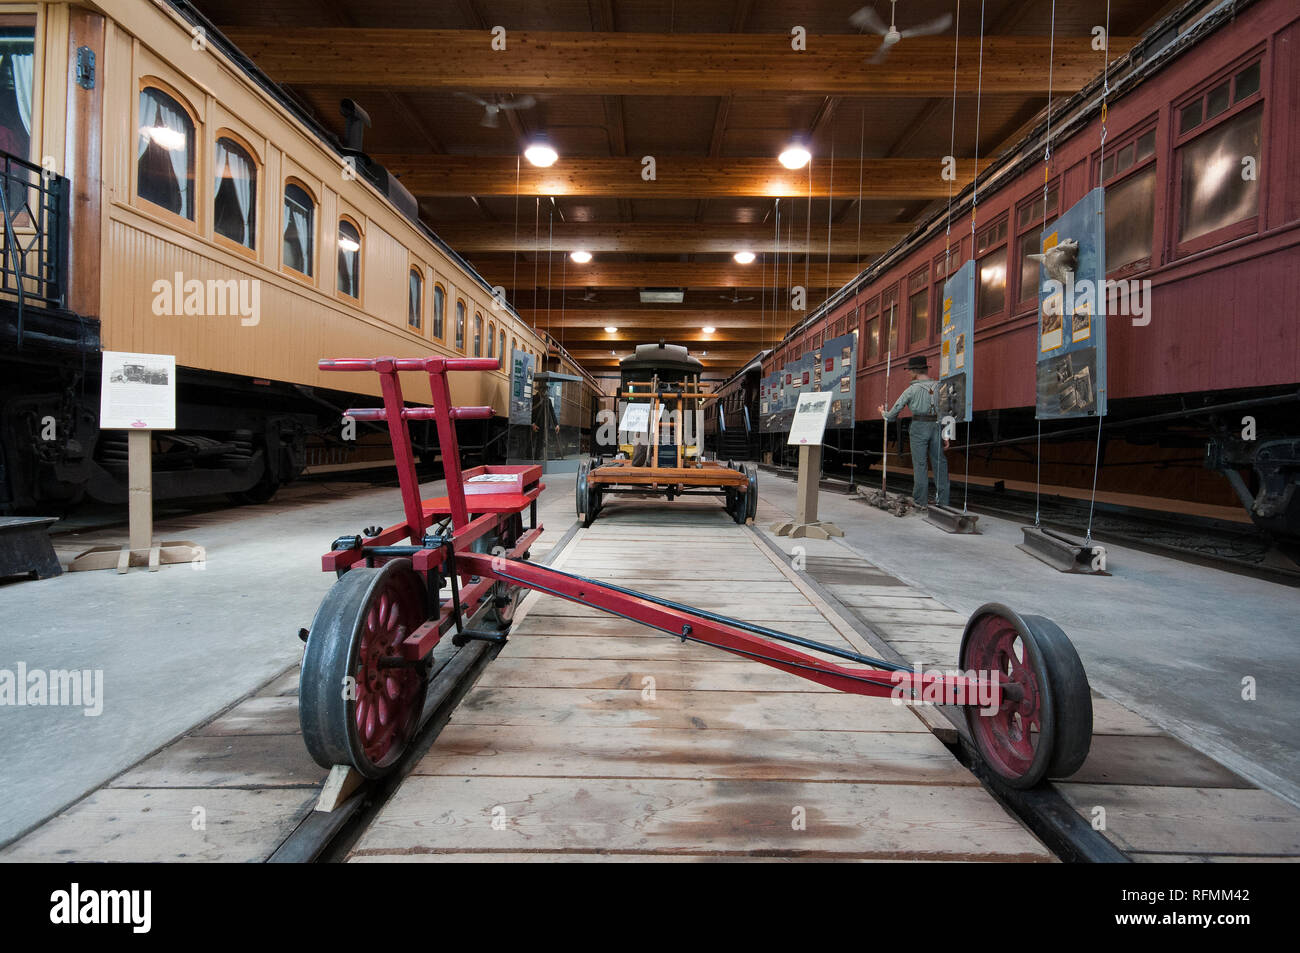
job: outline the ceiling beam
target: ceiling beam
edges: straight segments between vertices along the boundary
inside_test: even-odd
[[[809,195],[809,170],[786,170],[772,158],[705,158],[662,156],[658,160],[655,180],[643,179],[641,157],[565,157],[546,169],[526,165],[517,173],[517,156],[406,155],[375,155],[375,159],[397,176],[405,187],[418,196],[513,195],[569,195],[642,198],[778,197],[805,198]],[[946,197],[951,184],[941,178],[941,156],[925,158],[866,159],[862,164],[861,187],[856,176],[840,174],[832,184],[829,163],[812,162],[811,194],[816,197],[857,198],[860,186],[863,200],[929,199]],[[951,188],[958,192],[974,178],[974,159],[964,158],[958,160],[958,175]],[[994,160],[983,157],[980,168],[987,168]]]
[[[549,287],[553,289],[673,287],[713,289],[744,288],[761,288],[764,283],[762,269],[730,263],[674,262],[591,263],[587,265],[552,269]],[[509,260],[502,262],[475,262],[476,269],[494,284],[506,284],[511,275],[511,264]],[[858,275],[859,269],[855,263],[833,262],[830,269],[832,286],[839,287]],[[811,273],[814,286],[820,288],[825,278],[825,266],[821,265]],[[515,290],[527,296],[533,291],[527,283],[528,277],[521,268],[520,282]],[[552,304],[552,314],[558,309],[559,302],[557,298]],[[539,287],[545,288],[544,278],[539,276]],[[517,292],[509,300],[521,300]]]
[[[951,96],[953,89],[953,37],[912,37],[892,51],[886,63],[872,64],[867,59],[880,45],[878,38],[859,35],[809,35],[806,51],[793,51],[788,34],[729,34],[507,31],[507,49],[494,52],[490,32],[479,30],[424,30],[320,27],[294,28],[292,43],[286,43],[284,31],[230,26],[222,31],[276,81],[291,84],[418,89],[531,90],[588,94],[646,94],[711,96],[793,90],[809,95]],[[1048,90],[1048,36],[990,36],[984,38],[983,90],[1003,94],[1045,94]],[[1099,72],[1098,54],[1091,46],[1091,35],[1056,37],[1051,74],[1054,93],[1073,93]],[[959,44],[957,94],[976,92],[979,68],[977,43]],[[1110,37],[1111,57],[1120,57],[1137,42],[1133,37]]]
[[[760,225],[698,225],[687,227],[674,223],[578,223],[555,223],[553,234],[534,235],[531,231],[515,236],[511,230],[495,225],[442,225],[437,228],[439,235],[460,253],[512,252],[545,252],[550,249],[563,252],[582,249],[595,253],[612,252],[636,254],[731,254],[742,249],[765,255],[777,251],[773,229]],[[832,230],[829,253],[835,255],[878,254],[888,250],[912,230],[911,224],[864,224],[860,240],[856,225],[841,225]],[[779,249],[783,253],[826,255],[828,250],[826,230],[814,228],[809,242],[803,232],[795,236],[793,246],[783,238]]]
[[[619,309],[575,308],[567,307],[565,311],[564,326],[571,329],[589,329],[594,332],[607,326],[647,331],[688,325],[713,326],[723,333],[734,330],[770,328],[776,323],[772,311],[755,308],[748,310],[713,309],[706,306],[680,306],[672,309],[629,308]],[[520,317],[530,324],[545,320],[546,309],[517,308]],[[551,314],[553,321],[558,311],[552,308]]]

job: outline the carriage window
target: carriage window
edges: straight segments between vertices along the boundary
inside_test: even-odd
[[[458,301],[456,305],[455,332],[455,345],[456,349],[463,351],[465,346],[465,332],[466,310],[465,305],[463,301]]]
[[[507,335],[503,328],[499,333],[499,352],[502,365],[504,365],[507,356],[506,345]]]
[[[216,141],[215,157],[216,175],[214,187],[214,232],[248,249],[255,248],[256,210],[257,199],[256,184],[256,165],[250,153],[230,137],[219,137]]]
[[[314,201],[304,188],[289,182],[284,189],[283,262],[286,267],[309,277],[313,275],[314,247]]]
[[[194,186],[195,126],[185,108],[171,96],[156,88],[146,87],[140,91],[139,107],[140,123],[137,154],[137,193],[139,197],[186,219],[194,220]]]
[[[1258,162],[1260,154],[1262,103],[1221,122],[1179,149],[1180,177],[1179,242],[1186,242],[1256,216],[1258,211],[1258,177],[1243,175],[1243,157],[1253,157]]]
[[[408,275],[408,325],[414,329],[420,329],[422,325],[422,293],[423,279],[418,268],[411,268]]]
[[[359,298],[361,237],[358,229],[349,221],[341,219],[338,226],[338,260],[337,287],[338,291],[353,298]]]
[[[474,325],[473,344],[473,356],[478,357],[482,356],[482,347],[483,319],[481,315],[476,314]]]
[[[496,334],[494,323],[489,323],[487,335],[487,357],[491,358],[496,356],[495,343]]]
[[[977,275],[978,279],[976,316],[982,318],[996,315],[1004,310],[1006,301],[1007,248],[1006,244],[1007,222],[1003,221],[987,229],[978,238],[976,243],[977,253],[982,254],[977,263]]]
[[[1154,231],[1154,197],[1156,178],[1156,168],[1154,163],[1105,189],[1106,268],[1109,272],[1130,264],[1150,258]]]
[[[877,316],[868,320],[866,324],[866,337],[867,341],[866,356],[869,360],[878,358],[880,353],[880,318]]]
[[[444,324],[445,292],[441,285],[435,284],[432,305],[433,313],[432,317],[433,325],[432,332],[434,337],[440,339],[444,338]]]
[[[1239,102],[1258,91],[1260,87],[1260,63],[1257,62],[1236,74],[1233,103]]]
[[[11,27],[0,28],[0,150],[26,160],[30,155],[33,100],[34,27]]]
[[[928,290],[924,288],[913,294],[909,300],[911,319],[909,343],[914,344],[925,341],[929,332],[929,301]]]
[[[1019,296],[1017,300],[1023,302],[1037,299],[1040,270],[1038,262],[1027,257],[1041,252],[1041,233],[1046,223],[1052,220],[1059,210],[1059,185],[1053,185],[1048,192],[1046,202],[1040,193],[1033,201],[1021,207],[1017,216],[1017,229],[1021,232],[1018,242],[1020,273]]]

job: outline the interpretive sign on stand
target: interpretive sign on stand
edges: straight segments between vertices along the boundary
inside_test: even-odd
[[[131,565],[147,565],[152,573],[165,563],[187,562],[199,567],[203,565],[203,548],[187,541],[153,542],[152,431],[176,429],[176,367],[174,355],[103,351],[102,360],[100,430],[124,429],[128,431],[128,544],[124,546],[95,547],[77,555],[68,568],[73,571],[113,568],[125,574]]]
[[[826,539],[832,536],[844,536],[843,531],[833,523],[820,521],[817,516],[819,483],[821,475],[822,442],[832,398],[826,391],[801,394],[796,405],[787,444],[799,446],[799,461],[796,500],[796,512],[794,521],[773,524],[772,529],[777,535]]]

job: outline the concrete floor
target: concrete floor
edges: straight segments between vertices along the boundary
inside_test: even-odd
[[[290,487],[265,506],[223,509],[158,522],[155,539],[188,539],[207,548],[202,570],[180,563],[150,574],[146,569],[68,573],[51,580],[0,583],[0,669],[67,669],[103,671],[103,711],[93,718],[72,707],[0,706],[0,844],[5,843],[285,670],[302,656],[298,627],[307,626],[334,577],[320,571],[320,556],[337,536],[401,518],[397,489],[371,489],[352,484],[309,483]],[[539,517],[549,529],[534,551],[541,554],[573,523],[573,475],[563,475],[560,487],[544,494]],[[54,542],[64,560],[89,545],[121,543],[123,531],[88,531],[80,539],[57,535]],[[441,482],[424,485],[426,497],[442,493]]]
[[[0,707],[0,843],[6,842],[277,675],[301,656],[297,628],[307,625],[333,578],[318,571],[320,555],[337,535],[398,518],[396,489],[359,489],[354,485],[307,484],[284,491],[272,504],[188,516],[158,524],[160,539],[190,539],[207,547],[205,569],[175,565],[153,574],[143,570],[67,574],[51,581],[0,584],[0,668],[103,670],[104,713],[89,718],[73,707]],[[1296,590],[1124,549],[1109,551],[1110,578],[1062,575],[1014,548],[1021,536],[1016,524],[984,517],[982,537],[949,537],[917,517],[897,518],[837,494],[822,493],[821,515],[847,529],[844,543],[872,562],[964,614],[991,600],[1054,618],[1076,642],[1093,685],[1183,740],[1294,803],[1300,804],[1300,697],[1289,684],[1300,668]],[[573,474],[550,474],[540,512],[548,531],[537,552],[554,544],[573,522]],[[764,500],[789,512],[794,506],[794,483],[765,473],[759,482]],[[1242,701],[1241,682],[1248,675],[1257,681],[1258,701]],[[113,538],[113,533],[88,533],[85,545]],[[437,495],[441,486],[429,483],[425,495]]]
[[[891,574],[926,591],[951,608],[967,615],[986,602],[999,602],[1019,611],[1048,616],[1060,625],[1076,645],[1093,686],[1195,748],[1300,807],[1300,695],[1293,683],[1300,670],[1300,593],[1296,589],[1121,547],[1107,547],[1108,578],[1061,573],[1014,547],[1023,540],[1019,523],[981,515],[979,536],[948,535],[919,516],[897,517],[840,494],[821,492],[819,518],[836,522],[847,534],[840,541]],[[762,499],[792,513],[795,507],[795,482],[763,472],[759,482]],[[1256,700],[1243,700],[1243,679],[1254,678]],[[953,504],[961,507],[960,490],[955,487]]]

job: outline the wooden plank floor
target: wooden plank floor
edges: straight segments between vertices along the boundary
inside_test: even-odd
[[[536,594],[528,597],[508,644],[479,680],[428,753],[361,837],[351,861],[541,859],[623,860],[806,859],[1051,860],[1050,854],[1023,826],[993,801],[910,709],[882,700],[845,695],[732,655],[665,636],[616,617]],[[812,604],[749,529],[733,524],[716,505],[679,499],[670,505],[625,502],[612,505],[557,558],[554,565],[849,648],[864,648],[849,626]]]
[[[1158,726],[1094,690],[1094,736],[1089,759],[1068,782],[1055,784],[1067,802],[1091,823],[1104,822],[1103,835],[1134,861],[1300,861],[1300,811],[1173,737]],[[888,646],[908,661],[928,667],[955,668],[966,617],[948,608],[930,594],[904,584],[839,541],[788,540],[767,534],[767,538],[789,556],[799,556],[795,564]],[[917,520],[918,545],[942,545],[943,533]],[[758,529],[789,518],[784,512],[763,502],[757,523]]]

